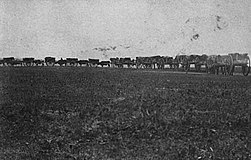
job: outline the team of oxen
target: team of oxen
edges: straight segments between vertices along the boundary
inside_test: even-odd
[[[43,65],[52,66],[56,65],[63,66],[79,66],[98,67],[98,66],[102,67],[107,66],[107,67],[128,68],[139,68],[160,69],[169,68],[171,69],[182,70],[186,72],[190,71],[205,72],[217,74],[221,71],[224,75],[233,75],[236,66],[242,69],[241,70],[244,76],[248,75],[250,71],[250,59],[247,53],[239,54],[241,53],[231,53],[226,55],[211,55],[209,56],[204,54],[202,55],[177,55],[176,57],[162,56],[138,57],[136,59],[132,59],[128,57],[122,58],[110,58],[110,61],[101,61],[97,59],[80,60],[77,58],[69,58],[57,60],[55,57],[45,57],[44,60],[32,58],[15,59],[14,57],[7,57],[0,60],[0,64],[4,66],[45,66]]]

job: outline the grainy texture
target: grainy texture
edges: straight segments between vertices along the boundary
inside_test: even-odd
[[[250,57],[251,51],[250,42],[251,32],[250,21],[251,17],[250,10],[250,0],[145,0],[33,0],[0,0],[0,57],[14,56],[15,57],[32,57],[43,58],[47,56],[54,56],[58,59],[62,57],[77,57],[81,59],[96,58],[104,60],[114,57],[129,57],[163,55],[174,56],[178,54],[225,54],[235,52],[243,53],[248,52]]]
[[[251,105],[251,77],[235,76],[231,77],[202,74],[184,74],[156,71],[126,69],[66,67],[62,68],[56,67],[0,67],[0,103],[1,107],[0,114],[0,159],[6,160],[21,159],[39,159],[43,160],[50,159],[110,159],[145,159],[215,159],[219,160],[228,159],[251,159],[251,125],[250,121]]]

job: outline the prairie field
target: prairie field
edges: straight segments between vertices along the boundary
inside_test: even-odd
[[[103,68],[75,67],[0,67],[0,160],[7,160],[90,160],[115,160],[119,159],[130,160],[181,160],[185,159],[196,160],[241,160],[251,159],[251,76],[246,77],[239,75],[230,76],[192,73],[187,74],[162,70]]]

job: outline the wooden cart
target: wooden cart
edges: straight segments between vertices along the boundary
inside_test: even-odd
[[[229,53],[231,54],[227,54],[231,57],[232,65],[233,63],[232,67],[231,72],[232,75],[235,69],[235,67],[239,66],[242,67],[242,72],[244,76],[247,76],[249,74],[250,70],[250,59],[247,53],[242,54],[238,53]]]
[[[221,68],[222,74],[229,75],[232,73],[233,66],[233,62],[231,56],[229,55],[211,55],[209,56],[208,57],[206,62],[207,70],[207,71],[215,74],[219,74],[219,71]]]
[[[23,58],[23,62],[24,66],[33,66],[34,64],[34,60],[36,59],[32,58]]]
[[[45,57],[45,62],[47,66],[54,66],[56,62],[55,57]]]

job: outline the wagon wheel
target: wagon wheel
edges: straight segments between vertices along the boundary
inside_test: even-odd
[[[14,62],[6,62],[6,66],[14,66]]]
[[[39,65],[44,66],[44,62],[40,61],[41,62],[37,62],[36,65],[39,66]]]
[[[12,62],[8,62],[7,61],[6,66],[14,66]]]
[[[66,65],[69,66],[75,66],[75,62],[70,62]]]
[[[26,61],[25,66],[33,66],[33,62],[27,62]]]
[[[244,76],[248,76],[248,75],[250,71],[250,59],[248,56],[248,63],[247,64],[242,66],[242,72]]]
[[[73,66],[78,66],[78,64],[79,63],[75,62],[74,61]]]
[[[55,62],[49,61],[47,61],[46,64],[48,66],[54,66],[55,64]]]

